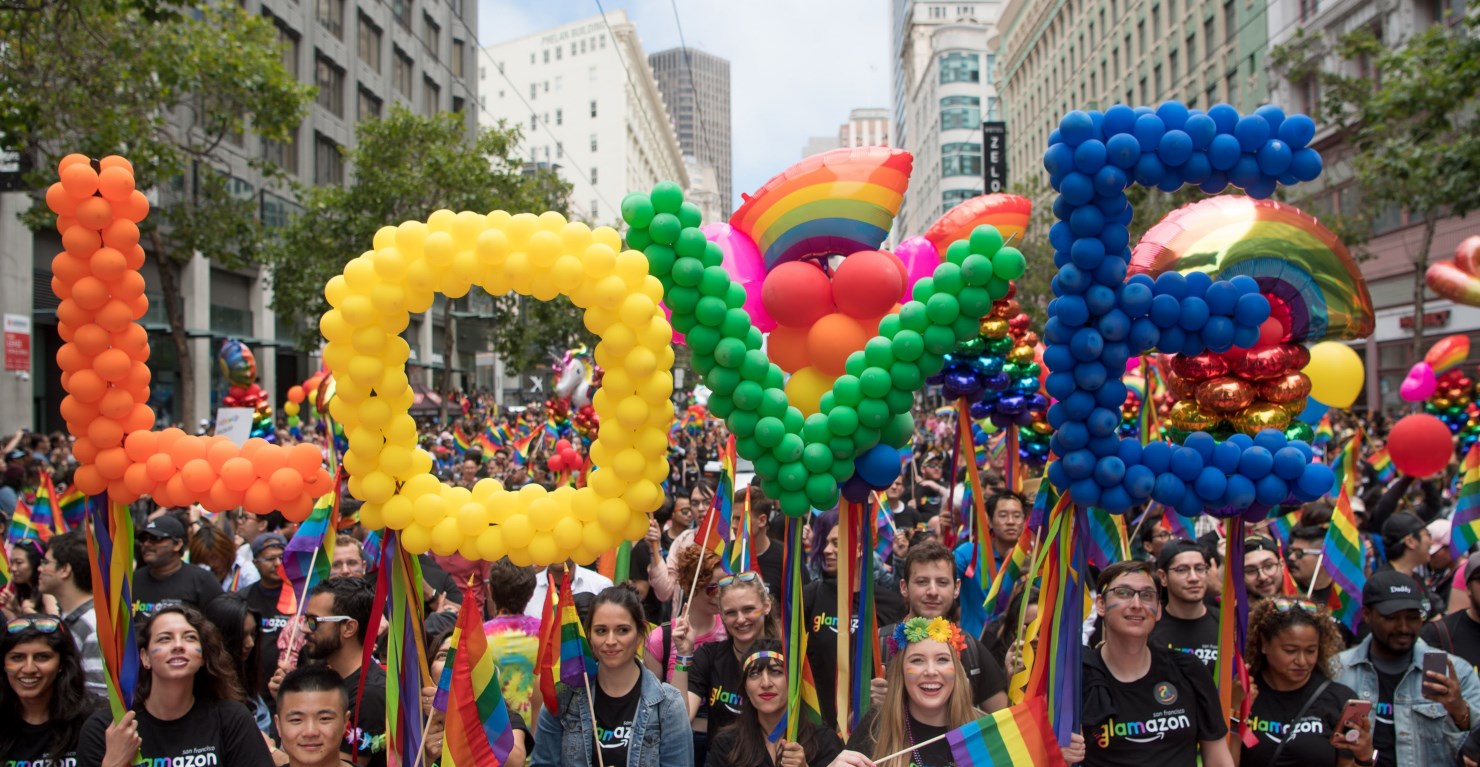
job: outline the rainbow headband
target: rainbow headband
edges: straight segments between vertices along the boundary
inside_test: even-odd
[[[760,650],[751,654],[747,657],[742,665],[742,671],[747,671],[753,663],[768,660],[774,660],[784,664],[785,660],[784,654],[778,651],[764,650]]]
[[[914,617],[897,624],[893,635],[890,640],[895,653],[902,651],[908,645],[927,640],[934,640],[947,644],[958,653],[963,652],[965,645],[965,636],[958,626],[942,617],[931,619],[920,617]]]

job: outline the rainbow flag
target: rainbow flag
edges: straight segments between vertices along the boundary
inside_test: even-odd
[[[131,579],[133,568],[134,535],[133,518],[126,505],[109,505],[106,494],[88,498],[85,504],[88,552],[93,563],[92,574],[97,640],[103,656],[108,688],[107,699],[115,723],[132,707],[140,667],[133,623]]]
[[[1080,731],[1082,688],[1080,671],[1082,654],[1081,631],[1086,601],[1084,577],[1087,569],[1086,546],[1079,545],[1078,539],[1088,536],[1086,516],[1078,513],[1065,493],[1051,512],[1046,524],[1044,546],[1035,556],[1034,570],[1041,578],[1039,601],[1039,636],[1050,641],[1040,643],[1027,683],[1026,696],[1046,698],[1054,733],[1061,746],[1068,744],[1071,734]]]
[[[562,582],[560,598],[560,665],[559,678],[561,683],[572,689],[584,689],[597,670],[596,662],[586,638],[572,594],[570,576],[568,572]]]
[[[1461,473],[1462,481],[1456,497],[1456,506],[1452,519],[1451,542],[1453,557],[1457,561],[1463,558],[1480,539],[1480,443],[1476,443],[1465,456]]]
[[[1333,470],[1335,477],[1333,486],[1329,494],[1334,497],[1344,488],[1349,497],[1356,496],[1360,479],[1358,466],[1362,433],[1359,428],[1340,451],[1333,465]]]
[[[453,431],[454,443],[456,450],[460,453],[465,452],[473,446],[473,441],[462,429],[460,424],[454,424]]]
[[[283,552],[281,568],[285,586],[279,597],[279,611],[288,614],[296,613],[297,603],[306,599],[310,589],[330,576],[334,544],[337,534],[335,519],[337,515],[336,492],[331,492],[317,499],[310,515],[302,522],[289,540]],[[282,610],[286,599],[292,599],[292,612]]]
[[[719,517],[718,528],[726,541],[722,558],[726,572],[733,574],[755,570],[755,565],[751,550],[751,530],[749,508],[737,516],[734,512],[735,467],[736,463],[735,442],[733,434],[720,457],[721,468],[715,499]]]
[[[1360,606],[1361,592],[1367,578],[1363,569],[1365,558],[1362,541],[1357,529],[1346,488],[1342,487],[1338,495],[1336,504],[1323,546],[1322,566],[1332,578],[1334,587],[1340,590],[1349,601],[1346,609],[1338,611],[1338,617],[1355,632],[1355,622]]]
[[[0,546],[0,555],[4,555],[0,559],[0,589],[4,589],[12,580],[12,575],[9,566],[9,545]]]
[[[788,518],[783,557],[784,574],[781,599],[786,628],[786,659],[788,682],[788,704],[779,730],[784,730],[785,740],[795,742],[800,723],[804,718],[816,724],[821,724],[822,717],[819,698],[807,654],[808,632],[803,600],[803,589],[806,579],[803,566],[804,548],[802,541],[802,529],[807,520]]]
[[[41,470],[35,497],[35,505],[40,508],[44,508],[49,521],[49,525],[53,534],[59,535],[68,532],[70,528],[60,511],[58,503],[56,490],[49,472]]]
[[[398,755],[401,765],[410,765],[418,761],[422,746],[424,716],[420,693],[430,680],[423,629],[425,620],[421,586],[423,581],[419,559],[402,546],[397,533],[386,536],[384,554],[388,562],[381,577],[389,588],[389,625],[387,633],[387,663],[386,700],[395,702],[387,711],[385,751],[389,755]]]
[[[56,505],[61,518],[69,529],[74,529],[82,526],[86,513],[86,494],[74,486],[57,498]]]
[[[1384,483],[1388,483],[1396,478],[1397,472],[1387,448],[1383,446],[1369,456],[1368,461],[1375,471],[1377,480]]]
[[[530,432],[512,442],[513,447],[512,460],[516,465],[522,466],[527,465],[531,457],[533,445],[536,436],[536,432]]]
[[[445,767],[484,765],[495,767],[505,763],[513,746],[513,732],[493,653],[490,649],[483,628],[482,601],[469,592],[454,630],[447,659],[436,697],[446,715],[441,765]]]
[[[1329,414],[1322,416],[1314,431],[1313,442],[1313,446],[1322,446],[1328,444],[1334,437],[1334,431],[1331,424]]]
[[[503,444],[499,439],[498,434],[490,427],[486,427],[477,437],[478,444],[484,454],[484,461],[491,460],[493,454]]]
[[[1289,542],[1291,532],[1298,522],[1302,512],[1298,509],[1288,514],[1272,518],[1269,523],[1269,530],[1273,538],[1282,546]]]
[[[1091,507],[1088,511],[1089,542],[1088,562],[1094,566],[1102,568],[1119,561],[1127,559],[1129,555],[1127,534],[1123,516],[1110,513],[1102,509]]]
[[[560,650],[560,626],[555,619],[558,613],[563,588],[555,583],[553,577],[546,572],[541,572],[538,576],[546,579],[547,585],[545,602],[542,609],[538,640],[538,649],[536,661],[538,672],[538,686],[545,708],[553,715],[558,715],[558,692],[555,681],[559,676]]]
[[[17,499],[7,532],[7,541],[13,543],[29,539],[35,539],[46,543],[52,535],[51,526],[44,512],[38,514],[37,510],[24,496]]]
[[[1020,704],[990,714],[947,733],[946,740],[950,746],[955,764],[959,767],[1057,767],[1066,763],[1048,721],[1046,702],[1043,697],[1033,697]]]
[[[1163,507],[1163,515],[1159,523],[1162,528],[1170,532],[1174,538],[1184,539],[1190,541],[1196,541],[1193,521],[1189,518],[1178,513],[1170,507]]]
[[[1032,544],[1032,535],[1025,531],[1020,537],[1009,555],[998,570],[997,576],[992,582],[984,600],[985,620],[989,623],[999,618],[1005,613],[1013,591],[1018,581],[1029,568],[1030,562],[1029,550]]]

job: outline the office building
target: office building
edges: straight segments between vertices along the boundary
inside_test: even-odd
[[[731,214],[734,197],[731,128],[730,62],[725,59],[693,48],[675,48],[652,54],[648,57],[654,76],[674,124],[683,156],[695,158],[699,165],[712,168],[717,178],[721,212],[725,220]]]

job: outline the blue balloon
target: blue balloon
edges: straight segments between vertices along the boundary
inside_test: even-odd
[[[1248,196],[1255,199],[1268,199],[1275,191],[1277,187],[1276,181],[1272,178],[1266,177],[1258,180],[1246,187],[1245,191]]]
[[[1334,472],[1327,465],[1319,463],[1311,463],[1306,466],[1303,473],[1298,482],[1298,488],[1302,496],[1307,500],[1312,500],[1320,497],[1330,492],[1335,482]]]
[[[1095,394],[1096,406],[1103,408],[1119,409],[1124,403],[1127,393],[1127,387],[1121,379],[1111,379],[1099,390]],[[1134,461],[1128,460],[1128,464]]]
[[[862,503],[867,501],[870,495],[874,490],[863,477],[856,473],[841,485],[841,493],[846,500],[857,503]]]
[[[1056,318],[1068,328],[1082,326],[1089,320],[1089,311],[1083,297],[1078,295],[1069,295],[1054,299],[1057,306]]]
[[[1121,413],[1117,410],[1113,411],[1107,408],[1098,407],[1093,410],[1086,423],[1089,435],[1093,438],[1105,437],[1115,434],[1121,422]]]
[[[1232,316],[1238,299],[1240,295],[1239,290],[1229,282],[1221,280],[1210,285],[1204,295],[1210,314],[1224,316]]]
[[[857,475],[863,478],[870,485],[876,489],[887,487],[900,475],[901,463],[898,450],[885,444],[878,444],[858,457],[855,462]]]
[[[1256,493],[1255,498],[1257,503],[1267,506],[1275,506],[1283,503],[1289,495],[1288,484],[1276,474],[1270,474],[1255,482]]]
[[[1067,413],[1073,420],[1082,422],[1086,420],[1093,411],[1095,404],[1095,399],[1093,393],[1078,389],[1063,400]]]
[[[1130,497],[1136,501],[1142,501],[1149,497],[1155,486],[1156,476],[1150,469],[1141,465],[1132,465],[1127,468],[1123,486]]]
[[[1226,491],[1223,500],[1223,505],[1228,508],[1235,509],[1246,509],[1254,502],[1256,495],[1256,489],[1253,481],[1243,476],[1235,474],[1227,478]]]
[[[1274,453],[1273,470],[1274,474],[1287,482],[1294,481],[1300,478],[1306,464],[1304,455],[1298,450],[1293,447],[1286,446]]]
[[[1071,483],[1067,474],[1064,468],[1062,460],[1049,463],[1046,471],[1046,475],[1049,481],[1056,487],[1062,488],[1067,486]]]
[[[1075,210],[1071,215],[1069,221],[1071,230],[1076,237],[1087,238],[1096,238],[1105,225],[1104,214],[1096,206],[1085,206]],[[1091,240],[1098,243],[1097,239]]]
[[[1215,195],[1222,192],[1228,185],[1226,174],[1222,171],[1215,169],[1209,173],[1208,177],[1205,181],[1198,185],[1200,190],[1211,195]]]
[[[1079,144],[1074,151],[1074,166],[1079,172],[1092,175],[1096,173],[1105,165],[1107,154],[1105,145],[1100,140],[1088,139]]]
[[[1158,327],[1165,328],[1170,327],[1178,323],[1182,315],[1182,309],[1178,299],[1170,295],[1163,294],[1155,297],[1151,303],[1149,317]]]
[[[1226,475],[1213,466],[1207,466],[1201,471],[1194,483],[1194,488],[1199,498],[1209,503],[1215,502],[1221,499],[1225,492],[1227,487]]]
[[[1095,480],[1103,487],[1112,487],[1120,484],[1126,471],[1126,465],[1117,457],[1111,456],[1099,459],[1094,474]]]
[[[1240,118],[1238,110],[1230,104],[1220,103],[1211,106],[1206,114],[1215,122],[1219,134],[1232,134]]]
[[[1156,477],[1152,494],[1153,498],[1164,505],[1174,507],[1180,503],[1187,490],[1185,482],[1177,475],[1169,473],[1161,473]]]
[[[1303,182],[1313,180],[1320,175],[1323,167],[1323,162],[1319,153],[1310,148],[1302,148],[1295,152],[1293,156],[1290,171],[1298,180]]]
[[[1126,133],[1113,136],[1106,142],[1108,162],[1116,167],[1126,170],[1133,169],[1143,153],[1141,145],[1134,135]]]
[[[1165,474],[1169,470],[1173,449],[1167,442],[1150,442],[1142,448],[1141,455],[1141,464],[1156,474]]]
[[[1178,272],[1165,272],[1157,277],[1155,281],[1155,291],[1157,295],[1169,295],[1179,300],[1188,296],[1187,278]]]
[[[1141,460],[1142,449],[1140,443],[1135,440],[1128,439],[1120,441],[1116,454],[1128,467],[1140,464]]]
[[[1206,153],[1201,151],[1194,151],[1180,169],[1186,184],[1199,185],[1206,181],[1212,171],[1212,167]]]
[[[1204,114],[1194,114],[1189,116],[1182,129],[1191,139],[1194,149],[1205,149],[1217,133],[1217,128],[1212,118]]]
[[[1160,158],[1164,164],[1174,167],[1182,166],[1192,154],[1193,145],[1190,137],[1183,130],[1168,130],[1161,140],[1158,152]]]
[[[1279,138],[1288,144],[1294,150],[1305,148],[1314,136],[1316,130],[1316,126],[1311,118],[1302,114],[1288,116],[1280,125],[1278,131]]]
[[[1245,295],[1238,298],[1233,316],[1237,324],[1248,327],[1257,327],[1267,320],[1271,311],[1269,301],[1261,295]]]
[[[1260,171],[1267,176],[1280,176],[1288,170],[1293,159],[1293,152],[1287,143],[1277,139],[1271,139],[1258,152],[1257,158]]]
[[[1078,480],[1090,477],[1096,464],[1096,460],[1093,454],[1087,450],[1080,449],[1072,451],[1064,456],[1061,460],[1070,479]]]
[[[1185,356],[1194,356],[1207,350],[1207,345],[1202,339],[1200,331],[1186,331],[1185,339],[1178,352]]]
[[[1120,290],[1119,305],[1130,318],[1138,318],[1145,315],[1153,303],[1153,293],[1146,285],[1138,283],[1127,283]]]
[[[1182,301],[1179,323],[1180,327],[1189,332],[1201,330],[1209,318],[1209,312],[1207,304],[1201,297],[1188,297]]]
[[[1099,284],[1089,286],[1085,293],[1086,304],[1092,316],[1101,316],[1114,307],[1116,294],[1112,288]]]
[[[1146,186],[1155,186],[1161,182],[1166,172],[1164,166],[1155,154],[1143,154],[1135,166],[1134,175],[1137,183]]]
[[[1286,117],[1284,110],[1279,106],[1274,104],[1266,104],[1259,107],[1255,110],[1255,114],[1261,117],[1269,124],[1272,134],[1276,135],[1281,125]]]
[[[1091,285],[1092,281],[1090,274],[1078,268],[1071,263],[1061,268],[1056,278],[1067,292],[1073,294],[1081,294]]]
[[[1089,449],[1096,457],[1103,457],[1117,454],[1118,445],[1121,439],[1118,435],[1113,434],[1103,437],[1098,437],[1090,439]]]
[[[1202,470],[1204,465],[1202,457],[1195,450],[1184,448],[1173,449],[1169,466],[1171,472],[1186,482],[1194,481]]]
[[[1203,513],[1205,506],[1203,502],[1194,491],[1185,493],[1180,503],[1175,505],[1175,510],[1180,514],[1187,517],[1192,517]]]
[[[1075,171],[1066,175],[1060,187],[1061,196],[1069,205],[1078,206],[1083,205],[1091,201],[1094,196],[1094,187],[1090,176]]]
[[[1212,168],[1217,171],[1226,171],[1233,168],[1243,154],[1238,140],[1230,135],[1220,134],[1213,138],[1209,145],[1207,154]]]
[[[1212,457],[1212,466],[1224,474],[1237,474],[1242,452],[1237,446],[1225,441],[1214,446]]]
[[[1253,445],[1253,439],[1248,435],[1240,432],[1236,432],[1228,437],[1225,442],[1235,445],[1242,451],[1247,449]]]
[[[1271,133],[1269,123],[1257,115],[1249,115],[1240,118],[1234,127],[1234,135],[1238,140],[1243,151],[1247,153],[1256,152],[1269,138]]]
[[[1212,279],[1207,273],[1199,271],[1193,271],[1185,275],[1185,282],[1187,286],[1187,296],[1192,297],[1203,298],[1212,284]]]
[[[1211,460],[1217,441],[1209,434],[1205,432],[1194,432],[1185,439],[1183,448],[1195,451],[1205,463]]]
[[[1114,289],[1123,284],[1128,265],[1125,259],[1111,255],[1106,257],[1094,271],[1095,282],[1108,288]]]
[[[1123,255],[1129,243],[1129,234],[1128,227],[1122,222],[1111,222],[1104,229],[1099,238],[1104,245],[1107,254]],[[1126,210],[1130,210],[1128,205]]]
[[[1301,421],[1312,425],[1317,424],[1329,409],[1329,406],[1320,402],[1312,397],[1308,397],[1306,403],[1306,408],[1296,417]]]
[[[1099,507],[1109,512],[1117,514],[1123,514],[1128,511],[1133,502],[1131,496],[1121,484],[1116,486],[1104,488],[1099,499]]]
[[[1112,197],[1122,194],[1126,188],[1127,178],[1124,170],[1116,164],[1103,165],[1095,174],[1094,181],[1095,192],[1101,197]]]
[[[1165,123],[1153,114],[1146,114],[1138,117],[1133,130],[1134,134],[1141,147],[1143,153],[1155,152],[1166,129]]]
[[[1186,105],[1180,102],[1168,100],[1164,102],[1157,107],[1155,112],[1169,131],[1182,128],[1189,117],[1189,111]]]
[[[1127,346],[1138,353],[1155,349],[1160,340],[1161,332],[1151,320],[1143,317],[1132,321],[1131,331],[1127,341]]]
[[[1231,319],[1223,316],[1214,316],[1209,318],[1201,331],[1204,341],[1209,349],[1217,353],[1228,351],[1234,345],[1236,329]]]
[[[1165,353],[1181,353],[1187,342],[1187,333],[1175,324],[1161,330],[1157,347]]]
[[[1059,131],[1064,141],[1072,146],[1076,146],[1092,138],[1095,131],[1093,120],[1088,113],[1080,110],[1073,110],[1064,116],[1059,125]]]
[[[1045,154],[1044,161],[1045,169],[1053,176],[1062,177],[1075,169],[1075,151],[1067,145],[1062,143],[1056,143],[1051,145]]]
[[[1099,362],[1089,362],[1077,366],[1074,372],[1075,383],[1082,389],[1091,390],[1097,389],[1105,383],[1107,376],[1107,372],[1105,366]]]
[[[1057,221],[1050,228],[1048,237],[1050,245],[1056,250],[1061,251],[1069,251],[1074,241],[1074,237],[1067,221]]]
[[[1315,461],[1315,453],[1311,446],[1303,440],[1292,440],[1287,444],[1301,452],[1306,462],[1310,463]]]
[[[1114,309],[1099,320],[1097,327],[1104,339],[1108,341],[1124,341],[1130,332],[1131,320],[1121,309]]]
[[[1098,505],[1100,500],[1101,486],[1090,477],[1072,482],[1070,486],[1070,493],[1076,503],[1087,505]]]
[[[1273,455],[1271,451],[1261,446],[1255,445],[1244,450],[1239,457],[1238,473],[1252,480],[1256,481],[1269,474],[1273,466]]]
[[[1174,168],[1165,168],[1166,175],[1155,185],[1158,190],[1169,193],[1177,191],[1183,186],[1183,182]]]

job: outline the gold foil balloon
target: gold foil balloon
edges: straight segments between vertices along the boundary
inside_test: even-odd
[[[1290,423],[1291,415],[1283,406],[1267,402],[1260,402],[1250,406],[1230,419],[1231,424],[1239,431],[1250,436],[1256,435],[1261,430],[1270,428],[1284,431]]]
[[[1310,381],[1305,375],[1297,370],[1293,372],[1287,372],[1275,378],[1259,382],[1258,387],[1258,394],[1260,398],[1277,404],[1284,404],[1294,402],[1302,402],[1308,397],[1310,390]]]
[[[1453,400],[1448,397],[1433,397],[1430,401],[1435,407],[1441,410],[1448,409],[1453,404]]]
[[[1254,387],[1244,380],[1230,376],[1221,376],[1198,384],[1195,398],[1197,403],[1204,411],[1221,415],[1236,413],[1248,407],[1255,399]]]
[[[1188,399],[1175,402],[1167,419],[1172,427],[1186,431],[1197,431],[1210,429],[1222,420],[1218,417],[1203,411],[1195,401]]]
[[[986,337],[995,339],[1005,337],[1009,331],[1009,324],[1005,319],[994,317],[983,319],[980,323],[981,334]]]
[[[1027,364],[1033,362],[1035,358],[1035,353],[1032,345],[1019,344],[1011,349],[1006,357],[1009,362],[1021,364]]]

